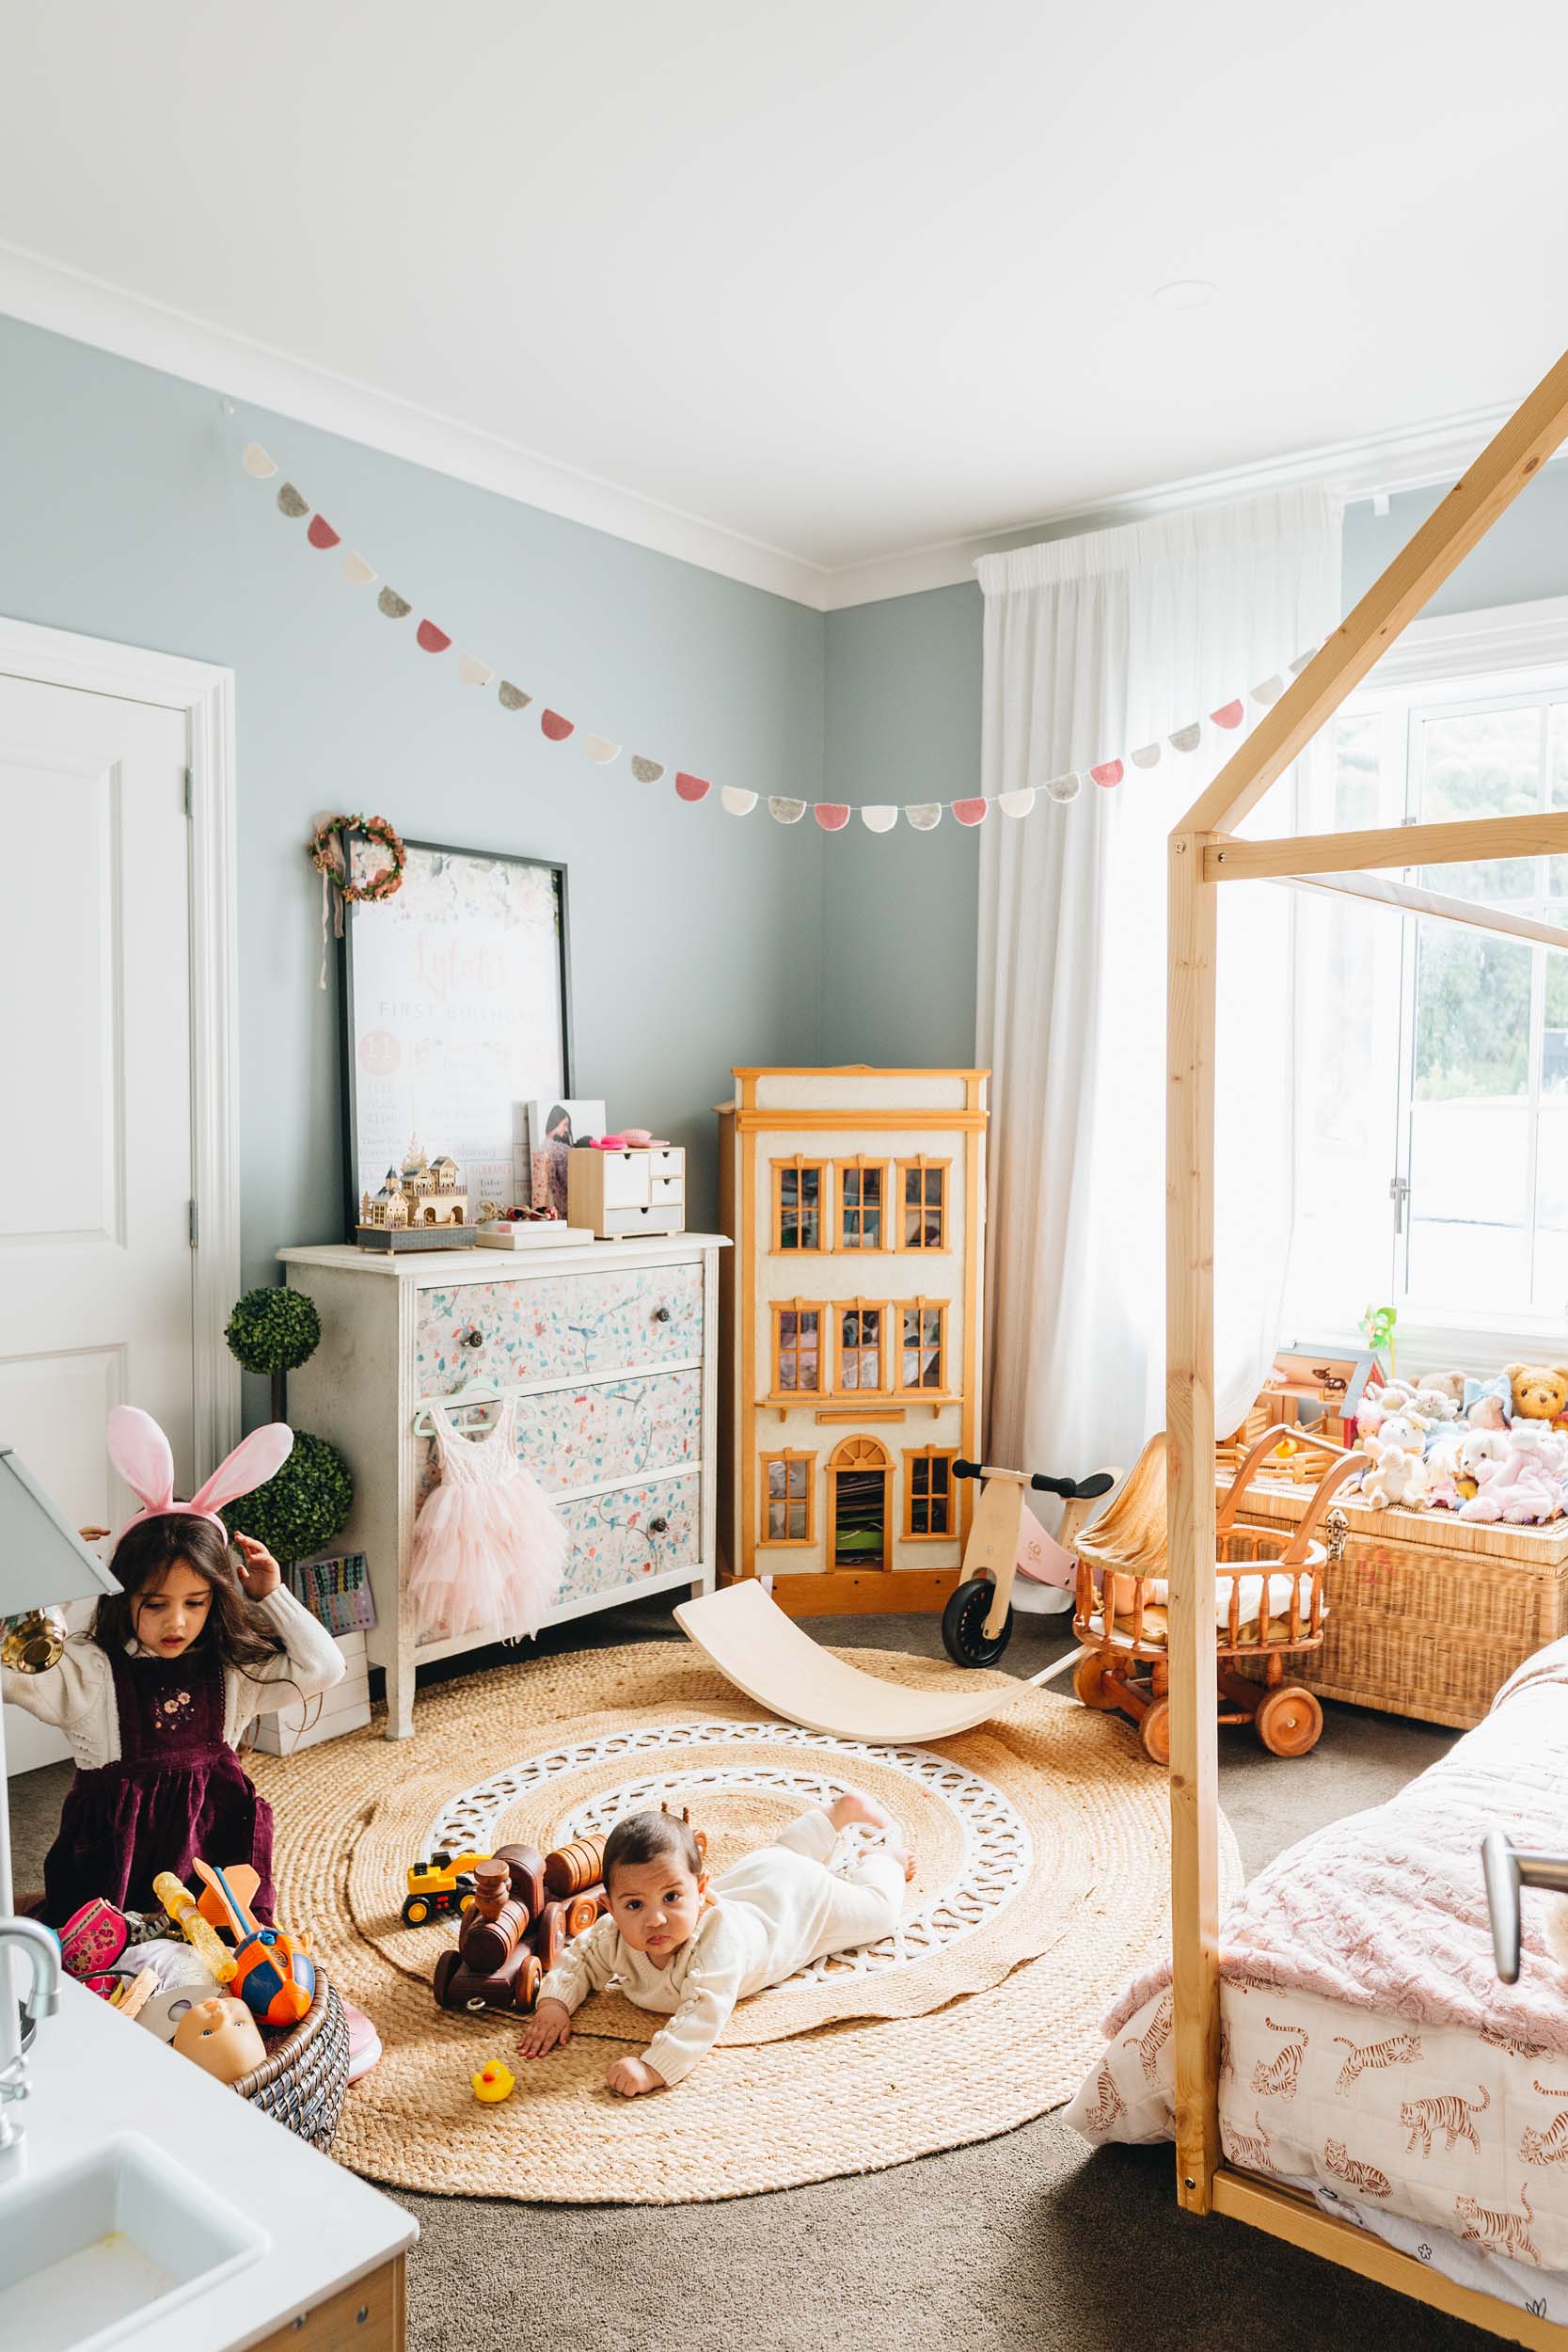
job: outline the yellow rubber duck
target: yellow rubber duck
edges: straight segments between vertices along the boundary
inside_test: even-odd
[[[471,2085],[475,2098],[485,2104],[498,2103],[507,2098],[515,2089],[515,2075],[504,2062],[498,2060],[489,2062],[471,2075]]]

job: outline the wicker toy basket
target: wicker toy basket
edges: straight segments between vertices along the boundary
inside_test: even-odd
[[[261,2065],[236,2082],[235,2090],[283,2126],[325,2153],[331,2147],[348,2085],[349,2036],[346,2016],[338,1994],[318,1963],[314,1998],[305,2017],[282,2038]]]

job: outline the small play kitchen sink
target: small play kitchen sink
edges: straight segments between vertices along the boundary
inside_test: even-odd
[[[88,2157],[0,2186],[0,2352],[103,2352],[134,2329],[161,2325],[183,2303],[230,2278],[268,2251],[266,2232],[135,2132],[109,2137]]]

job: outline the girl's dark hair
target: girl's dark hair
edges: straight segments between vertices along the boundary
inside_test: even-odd
[[[196,1642],[215,1650],[223,1665],[244,1673],[263,1664],[285,1649],[282,1642],[257,1623],[230,1562],[227,1533],[206,1518],[174,1511],[135,1522],[118,1543],[110,1565],[124,1590],[98,1600],[89,1637],[111,1655],[121,1653],[135,1637],[135,1617],[139,1599],[159,1586],[176,1564],[182,1564],[210,1585],[213,1597],[206,1623]]]
[[[574,1140],[572,1118],[566,1107],[557,1104],[552,1107],[546,1125],[546,1137],[555,1137],[558,1127],[563,1123],[566,1131],[563,1140],[569,1144]]]
[[[624,1817],[616,1822],[607,1837],[603,1861],[603,1881],[608,1892],[617,1866],[636,1867],[667,1856],[678,1857],[694,1879],[702,1878],[705,1863],[690,1824],[664,1812],[644,1811]]]

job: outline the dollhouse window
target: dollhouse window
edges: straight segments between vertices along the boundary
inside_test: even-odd
[[[789,1451],[761,1455],[765,1534],[760,1540],[766,1544],[805,1545],[814,1542],[813,1510],[816,1455]]]
[[[926,1449],[906,1454],[906,1534],[913,1540],[946,1537],[954,1532],[952,1465],[952,1453]]]
[[[807,1306],[798,1302],[774,1308],[774,1352],[775,1393],[820,1392],[822,1384],[820,1342],[822,1311],[818,1305]]]
[[[946,1185],[948,1163],[922,1159],[898,1163],[898,1199],[901,1220],[900,1245],[903,1249],[939,1251],[946,1249]]]
[[[840,1248],[879,1250],[885,1248],[884,1217],[887,1170],[885,1165],[856,1160],[838,1165]]]
[[[839,1309],[838,1390],[843,1392],[879,1391],[882,1387],[882,1356],[885,1307],[855,1301]]]
[[[940,1394],[945,1391],[945,1303],[919,1299],[902,1303],[897,1310],[900,1319],[899,1391],[903,1392],[931,1391]]]
[[[796,1160],[774,1163],[774,1249],[779,1252],[819,1252],[824,1247],[822,1214],[826,1170],[823,1163]]]

